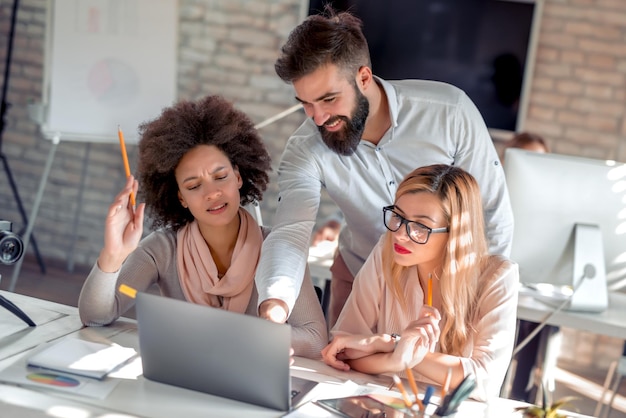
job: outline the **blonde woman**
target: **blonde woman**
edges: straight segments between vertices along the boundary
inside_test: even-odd
[[[498,395],[509,364],[514,343],[516,322],[518,266],[504,257],[488,254],[479,188],[474,178],[461,168],[440,164],[418,168],[408,175],[399,186],[394,204],[383,209],[384,223],[388,231],[381,238],[355,279],[354,287],[332,331],[332,341],[321,352],[326,363],[340,370],[352,369],[371,374],[400,373],[410,366],[416,379],[443,384],[449,369],[452,388],[471,372],[477,377],[478,386],[472,397],[480,399]]]

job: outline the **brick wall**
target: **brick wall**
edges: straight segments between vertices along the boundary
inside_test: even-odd
[[[622,161],[626,160],[626,2],[619,0],[547,0],[543,6],[534,74],[532,80],[531,92],[525,128],[543,134],[549,141],[553,152]]]

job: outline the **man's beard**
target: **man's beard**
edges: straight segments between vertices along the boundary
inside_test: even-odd
[[[318,127],[322,138],[325,144],[333,151],[341,155],[349,156],[353,154],[358,146],[362,137],[369,111],[369,103],[366,97],[355,86],[357,101],[355,108],[350,118],[343,116],[335,116],[330,118],[325,124],[331,124],[339,119],[344,121],[344,128],[336,132],[331,132],[327,131],[324,125]]]

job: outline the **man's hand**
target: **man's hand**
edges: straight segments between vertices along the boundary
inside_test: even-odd
[[[289,310],[287,304],[283,301],[279,299],[267,299],[260,304],[258,313],[259,317],[265,319],[278,323],[285,323],[288,317]]]

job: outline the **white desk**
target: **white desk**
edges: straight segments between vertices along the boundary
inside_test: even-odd
[[[48,301],[41,300],[22,295],[4,291],[0,291],[1,294],[23,310],[38,326],[30,327],[20,319],[5,309],[0,308],[0,368],[4,360],[33,348],[44,342],[58,338],[81,329],[83,325],[80,321],[76,308]]]
[[[81,397],[76,395],[18,387],[0,383],[0,408],[3,417],[36,417],[67,416],[70,412],[62,413],[57,411],[82,411],[82,415],[75,416],[104,417],[113,414],[117,417],[161,417],[184,416],[189,418],[210,416],[229,417],[279,417],[285,413],[151,381],[140,376],[134,379],[121,379],[111,393],[104,399]],[[34,329],[27,335],[19,333],[11,340],[9,348],[23,339],[29,339],[29,346],[37,339],[39,344],[57,339],[70,333],[75,337],[91,340],[100,340],[104,339],[138,349],[138,343],[135,321],[123,318],[110,327],[82,328],[68,332],[68,326],[63,319],[68,317],[73,325],[77,319],[77,309],[32,298],[6,293],[30,315],[38,310],[57,310],[62,316]],[[323,382],[336,383],[351,380],[366,390],[384,391],[392,385],[389,376],[371,376],[356,372],[340,372],[320,362],[298,357],[292,369],[293,375]],[[494,399],[489,405],[471,401],[464,402],[456,418],[505,417],[520,416],[512,411],[522,403],[505,399]],[[29,350],[19,351],[0,360],[0,369],[23,359]],[[54,409],[58,415],[52,415]]]
[[[598,313],[561,311],[553,315],[547,322],[550,325],[566,327],[601,335],[619,338],[626,340],[626,293],[609,292],[609,305],[606,311]],[[530,296],[524,295],[520,295],[518,305],[518,318],[521,319],[534,322],[541,322],[554,308],[534,299]]]

